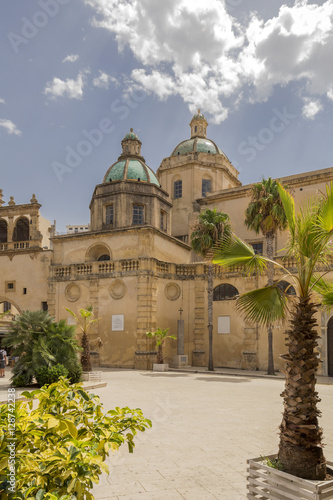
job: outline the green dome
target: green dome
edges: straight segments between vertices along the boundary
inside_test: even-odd
[[[171,156],[176,156],[194,152],[213,154],[221,154],[224,156],[226,156],[217,146],[214,142],[208,139],[204,138],[197,137],[195,138],[186,140],[177,145],[173,152]]]
[[[205,120],[205,118],[203,114],[202,113],[198,113],[194,115],[192,119],[201,119]]]
[[[154,172],[142,161],[138,159],[129,158],[117,162],[112,165],[108,170],[104,178],[103,182],[105,183],[118,180],[130,180],[146,182],[161,186]]]
[[[129,133],[126,134],[124,138],[124,140],[130,139],[132,140],[136,140],[140,141],[139,137],[134,133],[132,128],[131,128]]]

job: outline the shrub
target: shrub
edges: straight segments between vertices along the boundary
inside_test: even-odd
[[[77,371],[78,364],[77,353],[81,350],[76,339],[76,331],[75,326],[67,324],[65,320],[61,320],[57,323],[46,311],[23,311],[12,323],[9,333],[5,337],[6,345],[13,348],[13,355],[20,357],[12,370],[13,375],[12,380],[17,379],[18,375],[24,377],[24,383],[20,384],[25,386],[29,384],[40,368],[45,367],[51,367],[60,363],[69,371]]]
[[[0,406],[0,427],[5,430],[0,442],[0,483],[4,491],[1,499],[25,500],[93,500],[94,496],[90,492],[94,483],[98,483],[100,474],[104,471],[108,472],[108,468],[104,462],[110,451],[115,451],[126,441],[131,453],[134,447],[134,438],[138,431],[144,431],[151,426],[150,420],[145,419],[140,409],[116,408],[104,414],[102,405],[98,397],[83,390],[81,384],[70,386],[69,381],[62,377],[58,382],[31,392],[23,392],[28,402],[17,402],[14,411],[8,404]],[[11,442],[8,422],[16,422],[15,437],[15,480],[9,481],[9,473],[8,446]],[[39,402],[37,409],[33,409],[33,402],[36,398]]]
[[[49,385],[58,381],[59,381],[60,377],[67,377],[69,372],[63,365],[58,363],[57,365],[50,367],[42,367],[36,370],[36,377],[37,381],[40,386]]]
[[[71,383],[75,384],[76,383],[80,382],[82,378],[82,366],[79,364],[77,364],[76,367],[73,368],[69,370],[68,377]]]
[[[32,378],[28,378],[28,381],[26,381],[26,378],[24,374],[22,374],[15,376],[11,381],[11,385],[15,387],[24,387],[32,382]]]

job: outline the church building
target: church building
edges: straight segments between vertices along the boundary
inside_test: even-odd
[[[207,264],[191,250],[190,236],[200,211],[214,208],[229,215],[233,231],[260,252],[266,253],[264,236],[251,233],[244,225],[245,211],[251,199],[251,185],[242,185],[238,178],[239,173],[219,146],[207,137],[207,121],[199,109],[190,122],[190,137],[179,143],[167,158],[163,159],[156,173],[146,164],[141,149],[143,144],[132,129],[121,142],[122,152],[95,188],[90,203],[90,224],[81,231],[70,230],[64,235],[55,234],[54,227],[40,215],[40,206],[34,194],[28,204],[16,204],[12,196],[6,206],[0,190],[0,312],[11,310],[12,316],[23,310],[45,309],[58,320],[62,318],[70,319],[66,307],[76,312],[81,307],[92,306],[96,317],[100,318],[91,334],[92,346],[102,345],[91,352],[95,365],[141,369],[151,369],[157,357],[154,341],[146,336],[146,331],[169,328],[169,334],[177,335],[178,320],[183,319],[184,352],[177,352],[177,341],[169,341],[166,347],[165,361],[175,365],[208,366]],[[268,278],[244,275],[240,269],[226,271],[219,266],[214,266],[213,341],[214,366],[266,370],[268,356],[267,329],[251,324],[236,312],[235,299],[238,294],[266,284]],[[333,180],[333,168],[284,177],[279,180],[291,190],[298,205],[315,192],[325,192],[325,186]],[[319,337],[318,357],[322,360],[320,374],[333,376],[333,315],[323,310],[318,313]],[[276,324],[273,329],[275,368],[284,368],[279,355],[285,353],[285,324]],[[280,232],[275,239],[275,254],[281,259],[288,234]],[[5,315],[0,320],[0,336],[7,330],[8,320]],[[287,261],[284,265],[292,270],[295,263]]]

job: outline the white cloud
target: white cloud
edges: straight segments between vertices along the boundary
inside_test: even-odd
[[[132,77],[134,81],[138,83],[149,93],[154,92],[163,100],[174,93],[174,89],[175,83],[172,77],[166,74],[164,74],[158,71],[153,71],[149,74],[146,73],[144,69],[137,69],[132,71]]]
[[[5,100],[1,98],[0,99],[0,104],[4,104],[5,102]]]
[[[87,70],[83,70],[85,71],[80,71],[76,79],[67,79],[64,81],[59,78],[55,77],[52,81],[47,83],[43,93],[46,95],[50,95],[51,99],[55,99],[58,97],[68,96],[71,99],[82,99],[83,95],[83,91],[86,81],[85,75],[90,72]]]
[[[0,127],[2,127],[10,134],[21,135],[22,132],[21,132],[11,120],[5,119],[0,119]]]
[[[117,79],[100,70],[99,72],[99,76],[94,78],[93,81],[93,85],[99,88],[101,88],[108,89],[110,84],[111,83],[115,83],[117,86],[118,82]]]
[[[79,55],[76,55],[72,54],[70,55],[69,55],[65,58],[64,58],[62,62],[64,63],[67,62],[75,62],[79,59]]]
[[[303,107],[302,111],[302,115],[307,119],[314,119],[314,118],[317,114],[317,113],[321,111],[323,107],[319,100],[312,100],[309,98],[305,98],[305,104]]]
[[[93,24],[97,27],[102,27],[114,33],[119,49],[130,48],[138,63],[138,67],[132,73],[133,85],[139,85],[148,92],[153,92],[162,100],[171,95],[180,95],[192,110],[198,107],[212,115],[215,121],[219,122],[226,118],[229,109],[236,107],[241,98],[252,101],[265,100],[270,96],[276,85],[283,86],[296,81],[302,94],[312,99],[313,103],[322,96],[332,97],[333,66],[330,61],[333,50],[333,0],[325,0],[321,5],[311,4],[309,0],[296,0],[292,6],[282,5],[276,17],[263,21],[256,13],[243,26],[229,14],[222,0],[165,0],[161,3],[154,0],[84,0],[97,12]],[[315,111],[314,104],[307,103],[304,107]]]

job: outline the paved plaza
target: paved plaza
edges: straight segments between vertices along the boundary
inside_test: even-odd
[[[119,406],[140,407],[146,416],[152,420],[153,427],[137,437],[134,453],[130,455],[125,447],[108,459],[110,475],[103,475],[99,484],[93,490],[96,500],[207,500],[211,499],[242,500],[246,499],[246,459],[276,453],[278,443],[278,428],[281,420],[282,400],[279,396],[283,388],[283,378],[254,377],[240,372],[235,377],[230,370],[225,373],[189,372],[174,372],[160,373],[141,371],[103,369],[102,377],[108,386],[93,389],[92,392],[100,396],[106,410]],[[321,398],[320,408],[323,412],[322,423],[324,430],[325,454],[328,459],[333,459],[333,385],[318,383],[318,391]],[[2,383],[2,393],[6,390],[5,379]]]

